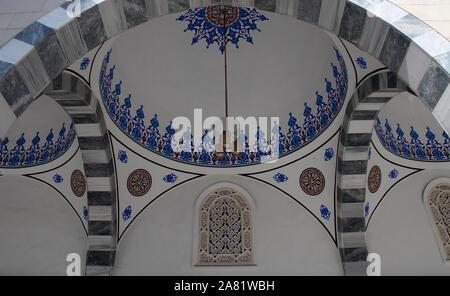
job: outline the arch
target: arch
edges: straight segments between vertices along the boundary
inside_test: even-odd
[[[337,194],[337,241],[346,274],[364,275],[367,264],[366,260],[368,253],[365,238],[365,217],[364,210],[367,174],[367,164],[374,123],[379,111],[394,97],[406,91],[409,88],[390,71],[386,71],[372,75],[367,79],[356,89],[347,106],[342,126],[339,144],[336,190]]]
[[[432,180],[426,187],[423,193],[423,203],[433,231],[442,259],[444,263],[450,263],[450,178],[446,177],[443,177]]]
[[[194,245],[194,266],[219,266],[254,265],[254,261],[252,231],[253,227],[252,222],[252,211],[255,207],[252,199],[248,193],[240,187],[230,183],[221,182],[207,188],[199,197],[196,202],[195,208]],[[219,233],[227,233],[225,240]]]
[[[26,28],[0,50],[0,88],[3,125],[11,125],[13,120],[21,115],[27,107],[50,81],[84,54],[109,38],[156,17],[202,6],[222,4],[247,6],[294,17],[325,29],[353,43],[379,60],[396,73],[417,93],[424,104],[428,106],[445,130],[450,132],[450,96],[446,90],[450,80],[449,74],[444,65],[449,61],[446,56],[439,61],[438,57],[423,50],[431,40],[415,39],[415,32],[399,32],[404,17],[413,18],[424,34],[432,32],[430,28],[402,10],[386,1],[327,0],[227,0],[218,2],[209,0],[170,0],[166,1],[150,0],[109,0],[99,1],[81,0],[81,13],[79,17],[69,17],[65,11],[66,3]],[[433,46],[448,47],[448,42],[444,38],[434,37]],[[420,72],[411,70],[414,74],[403,68],[420,68]]]
[[[88,222],[89,234],[89,248],[87,253],[86,270],[86,275],[107,275],[111,273],[114,262],[117,239],[117,213],[115,209],[117,200],[116,193],[115,173],[113,163],[110,142],[100,105],[89,85],[78,76],[65,70],[47,86],[43,93],[57,101],[71,118],[77,132],[79,146],[82,153],[84,169],[88,184],[90,178],[98,178],[102,180],[99,184],[102,190],[87,187],[87,195],[90,213]]]

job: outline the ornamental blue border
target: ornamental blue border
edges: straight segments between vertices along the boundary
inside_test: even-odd
[[[383,129],[380,119],[377,117],[374,128],[382,145],[389,151],[401,157],[408,159],[420,161],[450,161],[450,140],[448,135],[444,130],[442,134],[445,142],[441,143],[437,140],[435,135],[428,126],[426,129],[426,136],[427,140],[426,143],[422,142],[419,135],[413,126],[410,126],[409,138],[397,122],[396,132],[397,136],[394,136],[392,129],[387,118],[386,117]]]
[[[105,108],[113,122],[130,138],[145,148],[170,159],[195,165],[215,167],[233,167],[259,164],[270,155],[259,147],[255,153],[250,151],[248,138],[245,137],[244,151],[239,155],[227,151],[223,158],[219,158],[215,152],[194,152],[193,143],[190,152],[175,153],[172,149],[172,138],[175,133],[171,123],[165,128],[165,132],[160,131],[158,117],[156,113],[147,127],[144,122],[145,115],[143,105],[135,111],[135,115],[131,116],[132,103],[130,94],[122,101],[120,97],[121,93],[122,80],[112,88],[112,82],[114,78],[115,64],[108,69],[112,48],[106,55],[103,61],[99,77],[99,89]],[[348,75],[343,57],[338,49],[333,47],[339,64],[339,68],[331,63],[332,70],[335,81],[334,85],[325,78],[327,96],[328,100],[324,102],[324,97],[316,90],[316,113],[304,102],[303,121],[299,121],[290,112],[287,130],[283,131],[283,127],[278,127],[279,133],[279,157],[286,155],[303,147],[312,141],[328,127],[336,117],[344,103],[348,82]],[[269,147],[274,138],[267,140],[257,132],[257,142],[264,141]]]
[[[51,162],[67,152],[73,143],[76,137],[76,133],[72,122],[70,125],[69,130],[66,130],[65,123],[63,123],[58,135],[56,142],[53,141],[54,137],[53,128],[51,128],[46,138],[45,142],[41,147],[41,139],[38,131],[32,141],[31,145],[27,148],[23,145],[27,142],[24,137],[24,133],[22,133],[20,138],[16,142],[16,146],[12,149],[8,148],[9,139],[6,137],[1,144],[0,149],[0,167],[5,168],[19,168],[35,166]]]

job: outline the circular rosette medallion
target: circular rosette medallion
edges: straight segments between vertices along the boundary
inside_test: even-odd
[[[301,187],[303,191],[309,195],[315,196],[316,195],[320,194],[323,190],[325,186],[325,180],[324,176],[321,172],[321,171],[315,168],[307,168],[301,173],[299,181]]]
[[[146,194],[149,190],[151,187],[152,183],[152,179],[150,173],[143,169],[139,169],[134,171],[129,175],[127,182],[127,187],[129,192],[134,196],[142,196]]]
[[[238,17],[239,15],[239,10],[238,8],[234,6],[223,5],[220,5],[216,6],[211,6],[207,7],[206,12],[206,16],[208,20],[208,21],[217,26],[228,26],[234,23]]]
[[[71,187],[72,191],[77,197],[81,197],[85,194],[87,185],[86,180],[83,174],[80,170],[77,169],[72,172],[71,179]]]
[[[371,193],[375,193],[379,188],[381,184],[382,175],[381,173],[381,169],[377,166],[373,166],[370,171],[368,177],[368,188]]]

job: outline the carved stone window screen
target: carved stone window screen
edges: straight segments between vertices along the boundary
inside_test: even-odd
[[[438,242],[440,252],[444,262],[450,263],[450,182],[446,183],[430,184],[425,191],[424,201],[436,238]]]
[[[211,265],[215,266],[238,265],[254,265],[253,260],[252,232],[251,217],[251,209],[247,200],[242,194],[231,188],[224,187],[213,191],[204,198],[200,206],[199,219],[198,261],[196,265]]]

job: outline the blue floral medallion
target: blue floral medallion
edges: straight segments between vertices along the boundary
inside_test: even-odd
[[[250,165],[262,163],[272,156],[272,152],[278,150],[278,157],[286,155],[301,148],[312,141],[332,123],[343,105],[347,89],[348,77],[344,60],[338,49],[334,48],[339,67],[331,63],[331,67],[335,82],[334,86],[326,77],[324,81],[326,86],[326,97],[322,96],[318,91],[315,92],[316,100],[315,112],[307,103],[303,103],[304,108],[301,119],[297,119],[293,113],[289,113],[288,125],[284,128],[276,124],[272,130],[270,139],[261,130],[256,133],[256,142],[254,147],[250,147],[248,136],[243,135],[240,140],[244,148],[242,153],[225,152],[220,154],[215,151],[209,151],[203,148],[212,142],[205,130],[204,133],[202,147],[195,148],[192,140],[190,152],[188,147],[181,152],[174,151],[172,147],[175,130],[170,122],[165,129],[160,129],[160,121],[156,113],[147,126],[143,104],[137,109],[132,103],[132,95],[130,94],[121,100],[121,89],[123,80],[113,85],[115,65],[108,69],[112,50],[107,53],[103,62],[99,78],[99,89],[105,108],[113,122],[129,137],[137,143],[149,150],[171,159],[196,165],[225,167]],[[184,148],[184,140],[174,144]],[[189,132],[184,138],[193,138]]]
[[[126,163],[128,162],[128,158],[126,153],[127,152],[123,150],[119,150],[118,154],[118,158],[122,163]]]
[[[391,126],[387,118],[385,119],[384,128],[382,126],[381,120],[377,117],[375,124],[375,130],[382,145],[391,152],[401,157],[413,160],[430,161],[446,161],[450,160],[450,140],[448,135],[444,130],[442,134],[444,140],[442,143],[436,139],[436,136],[428,126],[426,129],[426,135],[427,140],[423,142],[418,133],[413,126],[410,126],[409,138],[403,130],[398,122],[395,132],[397,135],[395,136]]]
[[[321,217],[328,221],[329,220],[331,216],[331,212],[329,210],[325,205],[321,205],[320,208]]]
[[[83,215],[85,220],[87,221],[89,217],[88,212],[89,214],[88,209],[85,205],[83,208]]]
[[[275,174],[273,178],[274,178],[274,180],[278,183],[283,183],[287,181],[288,179],[289,178],[285,175],[281,173],[276,173],[278,174]]]
[[[132,211],[132,207],[130,205],[123,211],[122,215],[123,221],[126,221],[131,218]]]
[[[334,151],[332,147],[330,147],[326,149],[324,155],[324,160],[327,161],[331,160],[334,156]]]
[[[163,178],[163,182],[164,181],[168,183],[175,183],[177,180],[178,178],[179,177],[174,174],[172,173],[167,175]]]
[[[53,179],[53,180],[56,184],[61,183],[62,183],[64,179],[63,178],[61,175],[57,174],[55,174],[52,179]]]
[[[86,67],[88,67],[90,63],[90,59],[86,57],[82,60],[82,61],[80,65],[80,70],[84,70],[88,68]]]
[[[362,57],[358,57],[356,60],[356,61],[360,68],[365,69],[367,68],[367,64],[364,58]]]
[[[257,26],[256,22],[269,20],[255,9],[224,5],[212,6],[190,10],[181,16],[176,20],[188,22],[187,28],[183,31],[193,31],[194,35],[191,46],[203,39],[207,42],[206,48],[209,48],[211,44],[217,43],[220,51],[223,55],[226,45],[230,42],[238,48],[238,44],[241,39],[253,44],[253,40],[250,33],[253,31],[261,31]]]
[[[392,170],[391,170],[389,174],[388,173],[389,178],[393,179],[397,178],[399,174],[398,170],[394,169]]]
[[[0,167],[8,168],[9,167],[28,167],[47,163],[57,158],[66,152],[70,148],[76,137],[76,135],[72,122],[68,131],[66,128],[64,122],[58,134],[58,138],[54,142],[54,136],[53,129],[50,130],[43,144],[41,143],[41,139],[38,131],[28,147],[25,146],[26,141],[23,132],[20,138],[16,141],[16,145],[11,150],[8,146],[9,140],[6,136],[0,145]]]

